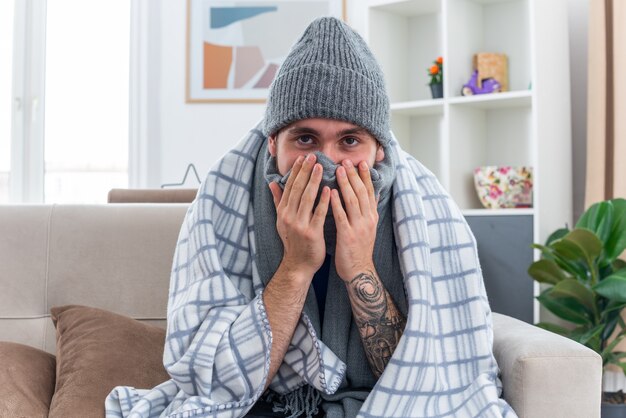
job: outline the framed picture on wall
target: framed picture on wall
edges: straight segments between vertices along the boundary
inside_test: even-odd
[[[243,1],[209,0],[187,0],[187,36],[186,103],[226,102],[265,102],[268,94],[268,88],[291,47],[311,21],[320,16],[337,16],[345,21],[346,9],[345,0],[247,0]]]

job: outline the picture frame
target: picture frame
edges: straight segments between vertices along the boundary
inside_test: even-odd
[[[288,52],[311,21],[320,16],[334,16],[346,21],[346,0],[187,0],[186,79],[186,103],[266,103],[270,84]]]

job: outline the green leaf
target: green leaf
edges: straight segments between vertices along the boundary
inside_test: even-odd
[[[612,301],[622,302],[626,302],[626,269],[622,269],[603,279],[592,288],[596,293]]]
[[[607,240],[605,246],[606,256],[609,261],[614,260],[622,254],[626,248],[626,199],[614,199],[610,201],[614,208],[612,228],[610,236]]]
[[[541,250],[543,259],[553,260],[558,266],[560,268],[567,272],[571,275],[577,277],[583,281],[588,280],[588,273],[584,266],[581,262],[574,260],[569,260],[556,252],[552,247],[548,247],[534,243],[530,247]]]
[[[623,260],[618,258],[613,261],[612,266],[613,271],[617,271],[626,268],[626,261]]]
[[[618,322],[618,318],[621,317],[621,310],[613,309],[609,311],[605,309],[602,315],[606,315],[603,321],[606,325],[600,337],[603,341],[607,340],[612,334]]]
[[[600,354],[601,354],[603,361],[603,365],[607,360],[609,356],[609,355],[613,350],[621,341],[624,337],[625,335],[621,334],[623,335],[618,335],[615,339],[604,348]]]
[[[602,346],[602,341],[599,336],[595,336],[587,342],[586,346],[593,350],[594,352],[599,353],[601,352]]]
[[[626,308],[626,302],[621,302],[613,300],[611,300],[607,305],[603,311],[603,313],[612,313],[616,311],[620,311],[625,308]]]
[[[622,315],[617,315],[618,323],[619,323],[622,330],[624,330],[625,327],[626,329],[626,323],[625,323],[623,318]]]
[[[547,239],[545,245],[548,246],[553,242],[562,238],[570,232],[569,228],[565,227],[567,228],[562,228],[557,230],[550,235]]]
[[[612,352],[607,354],[606,359],[604,362],[604,365],[609,364],[614,364],[620,367],[620,360],[624,358],[626,355],[626,353],[620,352]]]
[[[558,266],[583,282],[589,281],[591,276],[589,270],[585,266],[585,262],[576,260],[570,260],[566,258],[562,255],[556,252],[551,253],[551,258],[555,261]]]
[[[576,228],[585,228],[595,233],[604,244],[608,241],[611,232],[612,226],[613,211],[614,211],[613,205],[607,201],[605,201],[594,204],[586,210],[575,225]]]
[[[549,293],[552,289],[548,289],[537,296],[537,299],[544,307],[559,317],[572,323],[582,325],[587,324],[591,324],[591,321],[587,315],[584,307],[576,301],[569,298],[554,298]]]
[[[551,246],[554,250],[555,255],[571,262],[582,264],[585,271],[584,274],[587,275],[587,271],[594,271],[596,260],[601,253],[602,249],[602,243],[592,231],[580,228],[576,228],[561,239],[551,244]],[[577,276],[582,272],[580,271]]]
[[[538,282],[550,284],[556,284],[563,280],[569,279],[572,277],[558,266],[555,261],[548,259],[541,259],[531,264],[528,270],[528,274]]]
[[[621,361],[616,361],[611,364],[614,364],[618,366],[623,369],[624,374],[626,374],[626,363],[620,362]]]
[[[552,296],[557,298],[570,297],[577,300],[586,307],[589,312],[593,313],[595,301],[593,292],[575,279],[567,279],[561,281],[555,285],[550,293]]]
[[[590,329],[579,337],[578,342],[584,345],[585,345],[591,340],[596,337],[600,335],[604,329],[605,325],[605,324],[601,323]]]
[[[586,259],[590,261],[590,263],[598,257],[601,253],[603,244],[602,242],[595,233],[587,229],[578,228],[573,230],[562,239],[571,242],[580,248]]]
[[[611,235],[606,243],[606,252],[608,260],[614,260],[622,254],[626,248],[626,199],[614,199],[610,201],[614,208],[613,215],[613,227],[611,230]]]
[[[557,334],[563,336],[568,337],[571,332],[571,331],[564,327],[555,324],[544,322],[540,322],[534,325],[538,327]]]
[[[569,338],[581,344],[586,346],[599,353],[601,350],[602,342],[599,335],[603,332],[604,324],[598,324],[594,326],[586,325],[579,326],[570,332]]]
[[[540,244],[532,243],[530,246],[533,248],[538,249],[542,251],[542,253],[548,253],[548,254],[552,252],[552,250],[551,248]]]
[[[626,352],[611,352],[608,356],[608,360],[610,363],[614,363],[613,362],[626,357]]]
[[[549,240],[549,245],[543,246],[539,244],[532,244],[532,247],[538,249],[542,252],[542,259],[553,260],[557,266],[583,282],[587,282],[592,278],[598,276],[597,271],[597,259],[602,253],[602,243],[598,237],[591,231],[583,228],[577,228],[568,232],[559,239],[555,239],[566,231],[560,230],[552,234]],[[549,277],[541,276],[542,280],[548,280],[545,282],[554,284],[554,277]]]
[[[623,253],[626,248],[626,200],[621,198],[598,202],[587,209],[576,224],[576,227],[585,228],[595,232],[603,243],[605,252],[600,263],[602,266],[609,264]]]
[[[551,246],[554,250],[554,252],[567,260],[576,261],[583,261],[586,259],[583,250],[577,245],[573,242],[567,240],[564,238],[552,243]]]

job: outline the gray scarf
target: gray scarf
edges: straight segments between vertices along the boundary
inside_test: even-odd
[[[354,418],[377,380],[371,371],[362,344],[358,329],[352,318],[351,306],[345,286],[337,274],[334,262],[330,263],[323,329],[320,323],[318,307],[313,287],[309,288],[303,311],[309,317],[318,336],[347,366],[345,378],[336,393],[331,395],[322,394],[307,385],[278,399],[271,394],[267,399],[274,402],[276,411],[290,413],[292,417],[303,416],[309,417],[315,414],[320,403],[327,418]],[[395,176],[397,157],[393,148],[388,145],[384,147],[385,157],[381,162],[376,163],[370,171],[376,194],[380,196],[378,207],[379,219],[373,257],[377,272],[382,282],[403,315],[407,314],[406,296],[394,239],[391,210],[392,186]],[[276,159],[269,154],[266,138],[256,160],[252,201],[255,219],[256,261],[262,282],[266,286],[280,264],[283,254],[283,245],[276,229],[276,212],[271,192],[268,186],[269,182],[278,180],[283,188],[291,172],[281,177],[276,165]],[[315,152],[324,169],[323,178],[316,202],[324,185],[339,189],[335,174],[336,165],[322,153]],[[325,226],[325,236],[327,252],[334,255],[336,230],[330,207]]]
[[[376,169],[370,167],[369,170],[376,196],[380,196],[386,200],[379,202],[378,207],[379,213],[387,207],[394,176],[395,178],[395,165],[390,157],[375,165]],[[323,168],[322,179],[320,183],[317,196],[314,203],[315,208],[320,200],[322,191],[324,186],[328,186],[331,190],[336,189],[340,191],[340,199],[345,210],[345,204],[339,186],[336,175],[336,169],[342,164],[335,164],[333,161],[320,151],[315,151],[316,158],[316,162],[321,164]],[[265,156],[265,171],[264,175],[268,184],[271,182],[277,182],[283,190],[291,174],[292,168],[283,176],[279,173],[277,165],[277,159],[268,152]],[[331,205],[329,205],[324,226],[324,237],[328,254],[334,255],[336,242],[336,227]]]

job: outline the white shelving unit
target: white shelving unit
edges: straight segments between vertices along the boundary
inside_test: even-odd
[[[572,221],[571,146],[568,38],[566,1],[559,0],[369,0],[366,37],[384,72],[391,101],[392,128],[402,147],[432,170],[462,209],[466,217],[497,216],[504,220],[511,216],[532,216],[530,236],[533,242],[543,242],[552,231]],[[473,183],[473,168],[486,165],[525,165],[534,168],[533,209],[484,210],[477,197]],[[460,90],[472,74],[472,55],[478,52],[504,52],[508,58],[509,92],[463,97]],[[432,100],[428,82],[427,69],[439,55],[444,59],[444,98]],[[540,321],[539,303],[533,302],[533,321]],[[533,295],[537,296],[541,289],[534,283]],[[533,252],[532,257],[537,260],[539,253]]]

